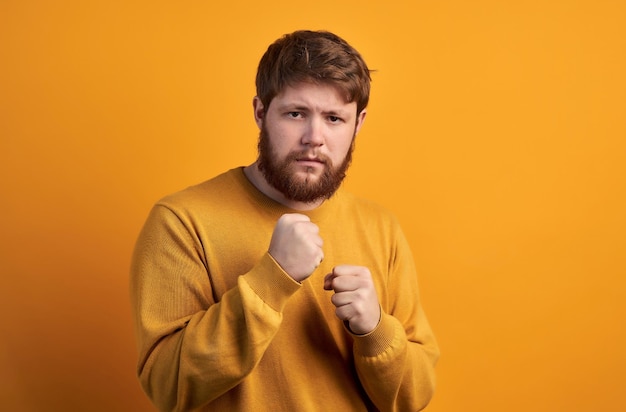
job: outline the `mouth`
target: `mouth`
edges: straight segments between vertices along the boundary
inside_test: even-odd
[[[313,169],[317,169],[321,167],[324,167],[325,163],[325,161],[319,158],[315,157],[300,157],[296,159],[296,163],[301,166],[306,168],[309,170]]]
[[[295,160],[299,162],[312,163],[316,163],[325,164],[325,162],[323,159],[316,157],[300,157]]]

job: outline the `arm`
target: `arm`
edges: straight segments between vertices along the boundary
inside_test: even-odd
[[[424,336],[425,341],[415,341],[408,338],[403,325],[394,317],[388,314],[383,314],[380,324],[372,333],[364,336],[356,336],[354,350],[356,368],[359,378],[369,397],[381,411],[418,411],[426,407],[433,395],[435,383],[434,366],[438,358],[439,352],[432,336]],[[418,322],[422,324],[422,328],[428,328],[426,321],[422,314]]]
[[[336,313],[354,337],[354,355],[357,374],[370,399],[381,411],[414,411],[424,409],[432,397],[435,382],[434,367],[439,355],[438,347],[419,301],[417,279],[410,250],[402,234],[398,229],[394,260],[390,265],[390,272],[384,281],[386,285],[379,284],[380,289],[385,291],[386,298],[381,308],[370,271],[365,267],[343,265],[336,267],[325,279],[325,288],[336,291],[331,300],[337,308]],[[378,274],[379,283],[382,275]]]
[[[131,271],[131,298],[139,349],[138,373],[143,388],[155,404],[162,410],[189,410],[210,402],[237,385],[254,369],[282,322],[282,310],[289,297],[301,286],[283,272],[273,258],[266,253],[252,269],[238,278],[235,286],[215,301],[202,245],[190,225],[166,207],[156,206],[152,211],[137,241]]]

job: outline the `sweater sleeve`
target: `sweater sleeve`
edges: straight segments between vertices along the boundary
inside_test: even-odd
[[[190,224],[166,207],[157,205],[152,210],[137,241],[131,267],[131,300],[139,352],[138,373],[143,389],[160,410],[192,410],[210,402],[237,385],[255,368],[282,322],[282,310],[289,297],[299,289],[300,285],[283,272],[267,252],[250,271],[238,277],[236,285],[215,302],[201,243]]]
[[[421,305],[418,292],[417,277],[411,253],[407,242],[399,229],[394,260],[390,266],[387,294],[388,300],[377,328],[368,334],[354,337],[354,354],[356,367],[359,378],[367,394],[380,411],[416,411],[424,409],[432,398],[435,385],[434,367],[439,357],[438,347]]]

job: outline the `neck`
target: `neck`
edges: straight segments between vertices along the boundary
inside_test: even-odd
[[[299,211],[309,211],[318,208],[324,201],[324,199],[310,203],[301,202],[288,199],[279,191],[267,182],[263,174],[258,167],[258,162],[254,162],[254,163],[244,168],[244,173],[250,182],[261,192],[273,200],[291,209]]]

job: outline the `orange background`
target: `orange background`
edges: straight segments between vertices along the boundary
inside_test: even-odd
[[[361,51],[375,72],[371,104],[347,183],[350,189],[392,208],[402,222],[417,258],[424,304],[441,346],[437,393],[428,411],[625,411],[626,335],[625,185],[626,167],[626,7],[623,1],[375,1],[259,2],[77,1],[5,1],[0,1],[0,211],[2,219],[0,254],[0,409],[9,411],[152,411],[135,378],[135,349],[127,290],[129,260],[134,241],[152,203],[162,196],[254,159],[257,134],[251,110],[256,63],[271,40],[298,28],[328,29],[341,35]]]

